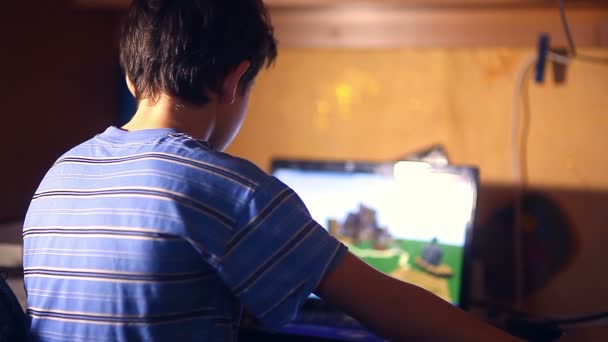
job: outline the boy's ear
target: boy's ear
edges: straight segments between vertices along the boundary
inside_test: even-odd
[[[136,97],[135,87],[133,83],[130,79],[128,75],[127,76],[126,74],[125,79],[128,89],[134,98],[135,97]]]
[[[241,81],[243,76],[247,71],[251,64],[249,61],[243,61],[236,67],[229,72],[226,76],[222,84],[222,93],[220,97],[220,103],[231,104],[235,102]]]

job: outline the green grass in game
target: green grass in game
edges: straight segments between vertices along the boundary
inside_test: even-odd
[[[448,265],[452,268],[454,275],[447,279],[450,293],[450,297],[457,301],[459,300],[462,268],[463,248],[458,246],[440,244],[444,252],[442,264]],[[410,240],[396,240],[396,245],[409,254],[409,264],[411,268],[419,271],[424,272],[420,267],[415,264],[415,258],[421,255],[423,249],[429,242]],[[399,256],[385,258],[375,258],[363,257],[362,259],[375,268],[384,273],[390,273],[394,271],[398,268]],[[361,242],[356,245],[359,249],[372,249],[372,242]]]

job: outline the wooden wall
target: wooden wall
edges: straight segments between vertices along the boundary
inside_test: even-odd
[[[357,50],[283,49],[274,68],[262,73],[257,81],[248,119],[232,150],[246,155],[261,165],[269,165],[270,156],[288,154],[306,157],[382,159],[392,158],[433,143],[442,143],[449,147],[452,159],[459,163],[482,164],[484,181],[503,184],[512,182],[510,152],[512,95],[515,85],[515,77],[523,59],[535,51],[528,49],[438,49]],[[601,155],[608,138],[603,132],[608,129],[608,96],[608,66],[575,61],[569,68],[567,84],[553,85],[550,72],[547,83],[539,86],[530,82],[531,124],[529,147],[529,178],[534,185],[608,190],[608,163]],[[606,55],[606,50],[588,50],[589,54]]]
[[[539,32],[547,32],[553,36],[553,43],[562,46],[566,43],[556,1],[552,0],[265,0],[271,15],[277,37],[283,47],[369,48],[422,47],[526,47],[535,42]],[[572,32],[578,44],[587,47],[608,46],[608,2],[601,0],[572,0],[566,2],[566,9]],[[75,7],[94,11],[115,10],[124,11],[130,0],[72,0]]]

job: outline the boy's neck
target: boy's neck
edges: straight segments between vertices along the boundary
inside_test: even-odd
[[[199,106],[185,105],[171,97],[164,95],[154,102],[145,99],[141,100],[139,104],[136,112],[132,119],[125,125],[122,128],[128,131],[135,131],[147,129],[172,128],[198,139],[207,140],[214,130],[216,119],[213,102],[203,106]]]

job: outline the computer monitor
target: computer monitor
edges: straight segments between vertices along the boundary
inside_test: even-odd
[[[279,159],[272,162],[272,174],[296,191],[307,207],[313,218],[333,235],[348,246],[350,251],[380,271],[393,277],[422,287],[451,303],[467,309],[471,233],[474,222],[478,185],[478,169],[470,167],[436,166],[419,162],[368,163],[356,162],[333,162]]]

